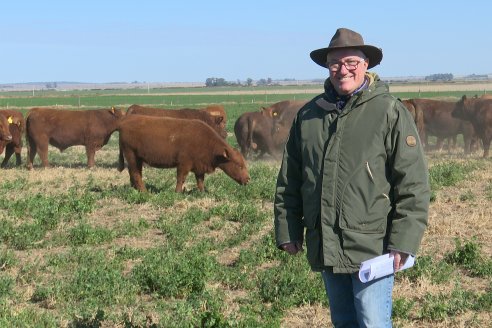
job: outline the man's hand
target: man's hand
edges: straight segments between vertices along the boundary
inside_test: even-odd
[[[399,270],[402,266],[403,267],[407,259],[409,254],[401,252],[395,251],[391,251],[390,254],[391,255],[394,257],[394,270],[395,272]]]
[[[291,255],[294,255],[298,253],[299,252],[303,251],[302,242],[296,241],[298,242],[291,242],[280,245],[280,246],[283,250],[287,252]]]

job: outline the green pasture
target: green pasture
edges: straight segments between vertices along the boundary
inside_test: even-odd
[[[108,144],[96,153],[96,169],[85,169],[86,157],[83,147],[70,147],[62,153],[50,147],[48,156],[53,168],[41,169],[38,156],[33,171],[11,165],[0,172],[0,327],[218,327],[278,328],[329,326],[328,306],[320,275],[310,271],[304,253],[292,257],[278,250],[274,243],[272,204],[279,161],[248,161],[251,182],[245,186],[239,185],[219,170],[205,177],[205,193],[196,190],[193,174],[189,175],[184,194],[175,194],[176,170],[144,167],[143,176],[148,192],[140,193],[130,187],[128,171],[117,172],[118,136],[115,132]],[[492,308],[492,266],[490,238],[478,225],[487,226],[487,221],[478,214],[471,234],[458,225],[463,217],[453,213],[465,208],[468,217],[478,207],[483,213],[492,206],[492,162],[475,154],[465,161],[457,153],[441,154],[428,154],[434,220],[445,215],[450,227],[428,229],[431,241],[422,248],[414,268],[397,274],[393,309],[394,327],[487,327],[490,323]],[[232,127],[240,114],[286,99],[310,99],[314,94],[288,94],[209,95],[140,94],[121,89],[104,92],[89,90],[78,93],[52,91],[42,95],[0,94],[0,109],[17,108],[25,112],[31,107],[48,106],[77,109],[88,109],[112,106],[125,108],[134,103],[165,108],[199,108],[211,104],[223,104],[228,114],[229,143],[236,145]],[[443,93],[433,93],[424,97],[444,97]],[[447,97],[461,97],[462,93],[446,93]],[[402,98],[412,98],[415,94],[397,94]],[[27,160],[24,148],[23,163]]]

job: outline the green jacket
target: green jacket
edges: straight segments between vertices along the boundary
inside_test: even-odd
[[[320,271],[332,266],[334,273],[352,273],[358,271],[361,261],[395,250],[415,255],[427,225],[430,194],[427,165],[415,125],[410,114],[400,101],[389,94],[388,86],[374,73],[366,73],[369,78],[369,86],[351,97],[340,114],[336,109],[335,100],[328,91],[332,87],[328,79],[325,85],[325,93],[314,98],[299,111],[293,123],[283,156],[282,165],[278,174],[274,206],[276,242],[278,246],[286,242],[303,241],[305,236],[308,260],[313,270]]]

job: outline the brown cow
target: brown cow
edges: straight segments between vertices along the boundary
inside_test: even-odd
[[[10,132],[8,119],[2,115],[0,115],[0,154],[2,153],[7,143],[12,141],[12,136]]]
[[[454,117],[451,114],[457,102],[452,102],[430,99],[412,99],[408,100],[415,106],[416,116],[422,115],[422,119],[416,121],[419,132],[424,131],[424,136],[421,135],[421,139],[428,148],[427,135],[433,135],[437,137],[437,149],[441,150],[444,139],[449,138],[455,138],[459,134],[463,134],[464,144],[464,150],[465,154],[469,154],[471,149],[471,145],[475,137],[475,132],[471,123]]]
[[[249,179],[248,171],[243,156],[223,139],[208,125],[200,120],[180,119],[139,115],[131,115],[120,121],[118,129],[120,135],[119,140],[120,152],[118,168],[120,172],[124,169],[124,160],[126,159],[132,187],[140,191],[146,191],[145,185],[142,180],[142,169],[144,162],[152,167],[163,168],[177,168],[177,175],[176,192],[183,192],[183,185],[187,176],[190,171],[195,174],[198,189],[203,192],[205,174],[212,173],[218,167],[239,184],[244,185],[248,183]]]
[[[268,116],[272,117],[273,121],[273,125],[272,130],[273,141],[276,146],[282,150],[286,143],[289,135],[292,124],[297,113],[308,101],[306,100],[297,101],[295,100],[286,100],[274,104],[267,108],[264,108],[263,113]]]
[[[222,138],[227,139],[227,134],[224,123],[222,125],[223,119],[221,116],[213,116],[206,111],[199,110],[186,108],[174,110],[168,109],[162,109],[142,106],[134,104],[129,107],[127,111],[127,115],[133,114],[164,117],[187,119],[197,119],[201,120],[211,126]]]
[[[456,104],[452,116],[469,121],[473,126],[478,136],[481,138],[484,150],[483,156],[484,158],[488,157],[490,145],[492,138],[492,99],[471,98],[467,98],[465,94]]]
[[[2,169],[6,167],[11,156],[15,153],[16,157],[16,166],[22,165],[21,154],[23,143],[23,135],[25,128],[25,119],[20,111],[12,110],[0,110],[0,114],[7,118],[9,123],[9,129],[12,136],[11,142],[7,143],[5,147],[5,155],[4,159],[1,164]]]
[[[279,148],[274,145],[272,136],[273,120],[271,117],[263,115],[261,112],[244,112],[236,121],[234,127],[234,132],[242,154],[246,158],[250,157],[252,150],[259,153],[259,157],[263,157],[266,153],[277,159],[279,152]]]
[[[38,151],[43,167],[49,167],[48,156],[48,145],[52,145],[62,151],[71,146],[77,145],[81,145],[85,146],[87,157],[87,167],[92,168],[95,164],[95,152],[105,146],[116,129],[118,120],[125,114],[121,110],[113,108],[107,109],[85,110],[62,110],[50,108],[34,108],[29,111],[26,121],[26,138],[28,142],[28,169],[32,169],[35,156]]]

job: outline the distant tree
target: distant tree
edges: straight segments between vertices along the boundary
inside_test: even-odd
[[[425,80],[430,81],[450,81],[454,79],[453,74],[449,73],[441,73],[439,74],[433,74],[425,77]]]
[[[246,83],[247,86],[252,86],[253,82],[254,81],[250,78],[247,78]]]
[[[228,85],[224,78],[220,78],[212,77],[206,79],[205,84],[207,87],[211,87],[224,86]]]
[[[257,85],[265,85],[267,84],[267,80],[262,78],[263,79],[261,79],[257,81]]]

